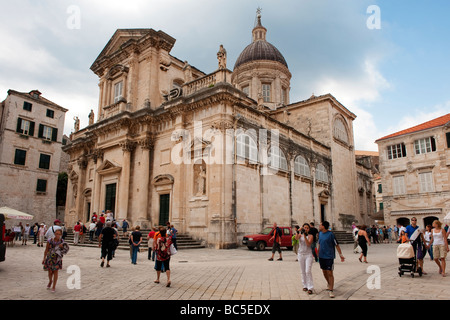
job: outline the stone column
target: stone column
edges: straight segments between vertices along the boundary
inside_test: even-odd
[[[88,161],[86,156],[84,155],[78,159],[79,172],[79,176],[77,188],[76,208],[76,212],[77,220],[84,220],[83,214],[84,208],[83,203],[84,205],[84,200],[83,191],[85,187],[86,175],[86,170]],[[69,228],[74,226],[68,226]]]
[[[119,182],[118,199],[118,211],[116,215],[116,220],[120,221],[124,219],[128,219],[129,195],[130,170],[131,162],[130,163],[131,156],[131,152],[134,150],[135,144],[129,140],[125,140],[119,144],[121,146],[123,153],[123,157],[122,168]]]
[[[96,150],[94,154],[93,159],[95,163],[95,170],[94,168],[95,174],[94,181],[93,200],[92,211],[97,213],[98,215],[100,211],[100,205],[101,183],[101,177],[97,170],[100,166],[103,158],[103,152],[100,150]]]
[[[151,227],[151,220],[148,215],[149,197],[150,168],[150,153],[153,148],[153,141],[149,138],[144,138],[137,143],[140,145],[140,149],[142,152],[141,163],[139,175],[139,189],[138,200],[137,225],[139,225],[143,228],[147,228]]]

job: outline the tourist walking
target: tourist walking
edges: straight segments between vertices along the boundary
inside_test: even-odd
[[[337,250],[343,263],[345,260],[340,247],[333,232],[328,230],[330,225],[328,221],[324,221],[320,224],[319,231],[320,231],[318,245],[319,263],[326,281],[327,281],[327,290],[331,299],[335,297],[333,290],[334,290],[334,278],[333,271],[334,267],[335,251]]]
[[[364,262],[368,264],[367,259],[368,246],[370,246],[370,240],[368,236],[366,231],[367,227],[364,225],[360,227],[360,229],[357,234],[358,240],[358,244],[362,251],[360,257],[359,256],[359,261],[362,262],[362,258],[364,257]]]
[[[407,241],[410,241],[413,247],[417,260],[417,269],[419,273],[426,274],[423,270],[423,262],[425,247],[424,249],[425,240],[422,232],[417,224],[417,218],[412,216],[411,220],[411,224],[406,227],[404,232],[406,237]]]
[[[13,241],[20,241],[22,240],[23,226],[21,222],[20,221],[18,225],[13,227],[13,231],[15,235],[15,237]]]
[[[104,267],[105,258],[107,259],[107,263],[106,267],[110,267],[110,261],[112,260],[112,256],[114,247],[115,231],[111,226],[112,225],[110,221],[105,224],[105,228],[103,228],[100,235],[99,236],[99,247],[101,247],[101,259],[102,261],[100,265],[102,267]]]
[[[37,244],[38,236],[39,226],[40,225],[36,222],[33,227],[33,235],[34,239],[32,240],[34,240],[33,244]]]
[[[271,258],[267,259],[270,261],[273,261],[274,255],[277,250],[279,252],[279,256],[278,261],[282,261],[281,244],[282,231],[278,226],[277,228],[277,223],[273,223],[273,228],[270,233],[271,239],[270,237],[269,242],[273,241],[272,254]]]
[[[78,220],[77,222],[73,229],[74,234],[74,238],[73,242],[76,246],[78,244],[80,236],[81,228],[82,228],[80,223]]]
[[[98,239],[100,236],[100,235],[102,232],[104,225],[104,224],[99,218],[96,224],[96,230],[95,235]]]
[[[58,219],[57,218],[54,222],[54,225],[47,229],[45,236],[48,239],[46,240],[53,238],[56,231],[57,230],[61,230],[62,229],[60,225],[61,225],[61,221]]]
[[[41,223],[40,227],[38,231],[38,242],[37,246],[39,247],[43,247],[45,235],[47,230],[46,231],[46,227],[44,223]]]
[[[175,229],[174,225],[170,225],[171,237],[172,244],[174,245],[175,249],[178,249],[177,244],[177,233],[178,233],[177,229]]]
[[[45,251],[44,252],[44,257],[42,262],[44,270],[48,271],[49,282],[47,286],[47,290],[51,288],[52,292],[55,292],[55,289],[58,278],[58,272],[62,267],[62,261],[63,255],[69,251],[69,247],[66,242],[62,239],[62,229],[56,229],[54,235],[54,236],[48,239]]]
[[[433,251],[433,245],[431,241],[432,235],[432,225],[427,225],[426,228],[424,235],[425,243],[425,245],[430,256],[430,261],[433,261],[433,254],[432,249]]]
[[[448,251],[449,253],[449,248],[448,243],[446,238],[447,232],[442,228],[442,224],[439,220],[435,220],[432,224],[433,228],[431,236],[431,242],[433,246],[433,257],[435,261],[439,268],[439,274],[446,278],[446,258]]]
[[[311,244],[311,248],[313,256],[315,260],[315,262],[317,262],[319,261],[317,252],[316,248],[317,246],[318,236],[319,232],[317,228],[315,228],[314,222],[311,222],[310,225],[310,232],[309,232],[313,237],[313,243]]]
[[[296,237],[299,233],[300,235],[300,226],[296,225],[295,228],[294,235],[292,237],[292,245],[293,251],[297,258],[298,254],[299,242],[297,238]],[[298,258],[295,260],[298,261]]]
[[[23,229],[22,245],[27,245],[27,241],[28,241],[31,229],[29,223],[26,223],[26,224]]]
[[[301,268],[302,278],[303,291],[307,292],[308,294],[312,294],[314,289],[312,272],[313,256],[311,248],[311,244],[315,241],[313,235],[309,234],[310,228],[309,224],[305,223],[295,237],[299,244],[298,249],[298,260]]]
[[[155,251],[153,250],[154,244],[154,238],[156,231],[155,233],[155,228],[152,228],[148,235],[147,234],[148,248],[148,260],[152,260],[155,261]]]
[[[122,226],[123,236],[127,236],[128,235],[127,230],[129,226],[129,225],[126,219],[124,219],[122,223]]]
[[[94,235],[96,227],[96,224],[92,219],[89,225],[89,241],[92,242],[94,241]]]
[[[167,278],[167,282],[166,287],[170,287],[171,283],[170,278],[170,249],[171,241],[170,237],[166,237],[166,229],[162,229],[160,232],[160,236],[156,242],[156,265],[157,279],[153,282],[160,283],[160,276],[163,265]]]
[[[140,226],[136,226],[134,231],[131,233],[130,237],[132,244],[132,250],[131,263],[135,265],[137,264],[137,254],[139,250],[140,245],[142,242],[142,235],[140,231]]]
[[[353,252],[356,254],[358,253],[358,245],[359,247],[358,238],[358,233],[360,229],[359,228],[361,227],[357,226],[352,230],[352,231],[354,242]]]

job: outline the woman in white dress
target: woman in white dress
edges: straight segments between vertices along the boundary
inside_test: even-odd
[[[311,245],[313,241],[313,235],[309,234],[310,228],[309,224],[305,223],[295,237],[299,241],[298,258],[299,263],[301,268],[302,276],[303,291],[307,292],[309,294],[313,294],[313,287],[312,266],[314,259],[312,254]]]

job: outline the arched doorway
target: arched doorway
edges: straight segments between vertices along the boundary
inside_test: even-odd
[[[405,227],[409,225],[410,225],[410,220],[409,218],[401,217],[403,218],[399,218],[395,221],[397,221],[397,225],[405,226]]]
[[[423,219],[424,223],[423,227],[426,227],[428,225],[432,225],[432,222],[435,220],[440,220],[437,217],[433,216],[429,216],[427,217],[426,217]]]

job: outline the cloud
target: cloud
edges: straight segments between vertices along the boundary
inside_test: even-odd
[[[35,1],[16,1],[6,3],[2,8],[9,13],[0,22],[0,36],[6,45],[0,52],[0,71],[3,75],[0,81],[0,90],[5,93],[9,88],[21,91],[39,89],[45,97],[67,108],[65,133],[69,134],[73,126],[73,115],[80,118],[82,127],[87,125],[87,115],[92,108],[97,115],[98,95],[97,77],[88,69],[117,28],[151,28],[164,31],[177,39],[171,54],[208,73],[217,68],[216,54],[221,43],[228,51],[228,68],[232,69],[235,61],[242,50],[250,43],[256,8],[261,6],[263,10],[262,23],[268,30],[267,39],[283,53],[291,70],[291,102],[302,100],[309,97],[313,92],[317,95],[329,92],[359,117],[355,122],[355,142],[358,147],[372,143],[376,137],[370,138],[371,132],[376,132],[372,111],[367,105],[379,98],[383,91],[392,88],[379,67],[389,55],[389,45],[378,32],[366,29],[367,7],[374,2],[369,0],[305,1],[244,1],[231,0],[224,4],[208,0],[185,1],[181,0],[153,1],[131,0],[124,6],[123,1],[113,0],[106,5],[102,2],[84,0],[76,1],[63,0],[55,2]],[[75,12],[67,10],[74,4],[79,8],[80,29],[70,29],[67,25]]]

